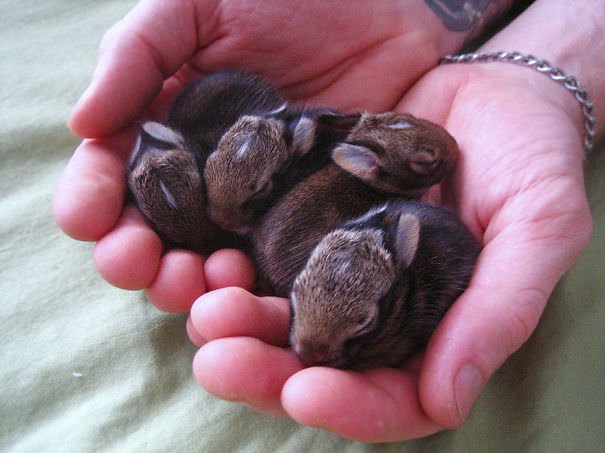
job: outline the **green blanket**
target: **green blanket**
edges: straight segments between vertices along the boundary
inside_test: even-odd
[[[64,123],[70,108],[87,83],[95,63],[97,46],[103,32],[133,6],[133,0],[3,0],[0,4],[0,264],[0,451],[22,452],[91,451],[193,451],[216,452],[239,451],[487,451],[601,452],[605,443],[605,270],[605,160],[600,149],[587,161],[587,181],[595,222],[594,241],[558,286],[534,336],[491,380],[465,427],[420,440],[380,446],[349,442],[329,433],[258,414],[238,404],[223,402],[209,395],[196,384],[189,369],[195,349],[185,337],[185,316],[163,314],[145,301],[141,292],[128,292],[111,287],[97,274],[91,257],[92,245],[68,239],[54,224],[50,208],[54,184],[78,140],[70,135]]]

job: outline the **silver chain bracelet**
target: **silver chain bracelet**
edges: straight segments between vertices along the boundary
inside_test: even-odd
[[[583,111],[585,121],[584,122],[585,133],[584,140],[584,147],[587,153],[591,151],[594,143],[596,118],[593,114],[593,104],[588,98],[588,92],[579,83],[575,77],[566,75],[560,68],[555,67],[545,60],[541,60],[529,55],[524,55],[518,52],[513,52],[501,51],[492,53],[470,53],[455,55],[448,55],[440,59],[440,64],[487,62],[506,62],[513,63],[532,68],[548,76],[553,80],[561,84],[575,95],[576,100],[580,103]]]

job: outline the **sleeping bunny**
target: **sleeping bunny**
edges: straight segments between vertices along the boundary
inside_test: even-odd
[[[253,255],[262,279],[279,295],[285,296],[289,294],[294,277],[300,272],[311,251],[323,236],[339,224],[362,214],[377,204],[391,199],[404,198],[419,198],[429,187],[438,182],[453,169],[457,154],[457,143],[444,129],[432,123],[407,115],[390,112],[381,114],[362,113],[354,126],[347,125],[350,131],[343,140],[335,145],[331,152],[332,161],[302,180],[280,198],[275,203],[253,228],[251,235]],[[336,128],[339,121],[350,122],[350,117],[337,118],[333,115],[319,120],[329,122],[332,128]]]
[[[324,365],[342,368],[363,369],[373,367],[399,366],[411,355],[424,346],[449,307],[468,285],[481,247],[470,232],[453,214],[442,208],[415,201],[391,201],[377,207],[360,217],[336,227],[322,238],[294,282],[290,296],[292,311],[290,342],[293,349],[305,365]]]
[[[246,115],[227,131],[206,163],[204,177],[207,186],[208,208],[210,217],[214,223],[228,230],[247,233],[258,218],[300,181],[326,166],[330,159],[347,172],[357,177],[383,192],[411,197],[417,197],[452,169],[456,156],[456,144],[446,131],[431,123],[408,115],[394,113],[372,114],[368,113],[344,114],[323,109],[301,110],[285,109],[268,115],[258,116]]]
[[[216,149],[208,158],[204,171],[207,193],[208,212],[212,221],[223,228],[243,234],[248,233],[253,225],[269,208],[275,201],[304,178],[326,165],[330,159],[330,152],[337,142],[346,136],[348,129],[344,130],[345,124],[351,127],[358,121],[359,115],[347,116],[321,109],[303,110],[291,110],[286,108],[264,115],[244,115],[223,135]],[[321,119],[326,117],[343,119],[336,128]]]
[[[127,175],[128,186],[139,208],[165,242],[205,253],[227,246],[234,246],[240,243],[237,237],[218,228],[207,218],[206,187],[202,175],[206,160],[215,149],[224,133],[243,115],[259,115],[283,109],[286,103],[273,88],[261,78],[241,72],[231,71],[221,71],[207,76],[184,90],[176,99],[170,112],[167,124],[150,121],[143,123],[139,137],[128,166]]]
[[[290,110],[286,103],[269,84],[260,78],[243,72],[223,71],[208,76],[184,90],[175,100],[166,125],[150,121],[144,123],[127,172],[128,185],[139,208],[165,242],[205,253],[227,246],[243,246],[242,236],[229,232],[245,233],[274,200],[303,178],[328,162],[331,149],[337,141],[345,137],[361,115],[343,115],[324,109]],[[316,120],[321,116],[339,118],[337,123]]]

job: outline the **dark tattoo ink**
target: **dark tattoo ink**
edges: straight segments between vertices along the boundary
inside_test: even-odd
[[[494,0],[426,0],[426,3],[441,20],[448,29],[454,31],[468,31],[478,22],[482,21],[483,14],[487,8]]]

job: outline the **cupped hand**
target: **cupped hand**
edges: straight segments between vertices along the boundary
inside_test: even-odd
[[[458,140],[462,153],[454,176],[442,185],[436,199],[456,210],[484,245],[471,285],[454,304],[432,338],[424,354],[403,369],[378,369],[360,373],[319,367],[304,369],[291,351],[283,347],[287,341],[288,305],[284,299],[258,298],[242,290],[227,289],[202,296],[193,306],[189,328],[192,338],[202,346],[194,362],[194,372],[201,385],[219,397],[248,404],[260,411],[289,416],[302,423],[322,428],[352,439],[367,441],[392,441],[427,435],[440,429],[458,427],[468,416],[475,399],[495,370],[528,338],[536,326],[552,289],[590,239],[591,221],[583,183],[583,161],[581,115],[573,95],[543,75],[526,68],[492,62],[488,65],[455,65],[436,68],[417,83],[396,108],[443,124]]]
[[[68,124],[74,133],[86,138],[76,150],[56,188],[53,210],[56,221],[66,233],[77,239],[97,242],[94,257],[100,273],[112,284],[127,289],[147,288],[149,297],[160,308],[171,311],[188,310],[193,300],[205,290],[230,285],[251,288],[254,279],[249,260],[236,250],[220,254],[208,265],[203,258],[182,250],[174,250],[164,254],[160,240],[134,207],[124,207],[126,190],[124,173],[125,161],[133,145],[137,124],[145,118],[164,119],[175,95],[186,85],[203,74],[217,69],[236,68],[263,75],[279,87],[287,98],[304,103],[322,104],[345,110],[366,109],[378,111],[391,109],[410,85],[436,63],[439,53],[437,32],[443,28],[422,1],[361,3],[352,8],[343,3],[315,1],[295,2],[284,0],[238,2],[213,0],[180,2],[148,0],[139,3],[127,16],[108,31],[102,40],[98,64],[89,87],[73,110]],[[225,273],[213,273],[213,269],[226,267]],[[366,80],[372,80],[373,86],[368,88]]]

